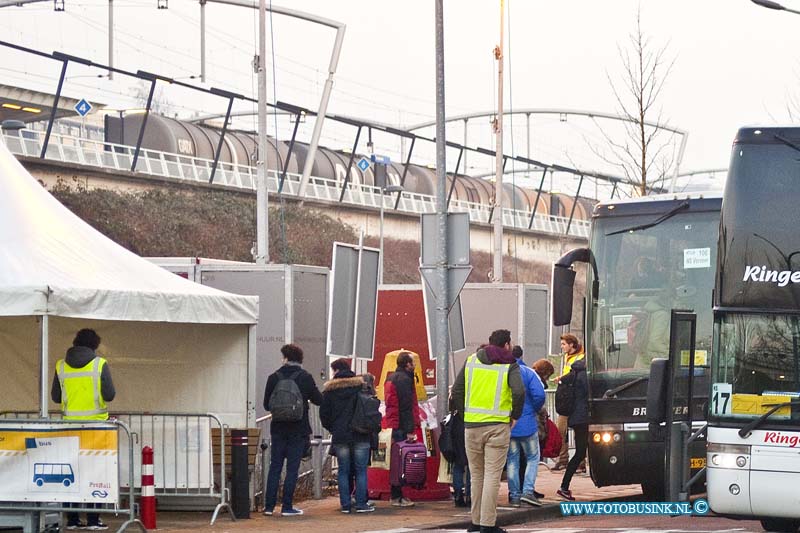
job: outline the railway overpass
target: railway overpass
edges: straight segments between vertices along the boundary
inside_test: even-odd
[[[75,182],[90,188],[96,187],[123,190],[143,190],[148,188],[170,186],[224,190],[239,194],[255,194],[256,167],[221,163],[217,166],[213,184],[209,184],[213,160],[142,148],[135,171],[131,172],[134,147],[61,133],[51,133],[45,158],[40,158],[44,137],[44,132],[28,129],[2,131],[3,141],[34,176],[50,188],[58,181]],[[381,203],[385,212],[384,233],[386,237],[414,241],[419,240],[419,214],[435,212],[435,196],[404,191],[394,194],[382,194],[380,188],[364,184],[350,184],[342,195],[342,184],[335,180],[313,176],[303,198],[299,198],[300,174],[288,173],[281,192],[284,199],[322,210],[357,229],[363,229],[366,235],[379,236]],[[504,226],[504,250],[511,256],[515,250],[518,259],[550,263],[557,259],[565,250],[585,243],[589,233],[589,221],[504,208],[502,214]],[[492,209],[489,205],[453,199],[450,204],[450,212],[468,212],[471,224],[471,246],[474,251],[492,252]],[[277,173],[268,173],[268,187],[273,200],[278,193],[279,177]]]

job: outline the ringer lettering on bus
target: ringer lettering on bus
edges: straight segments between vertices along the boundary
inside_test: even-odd
[[[746,265],[743,282],[749,281],[754,282],[776,283],[779,287],[784,287],[790,283],[800,283],[800,271],[782,270],[783,271],[773,270],[768,270],[766,266],[752,266]]]
[[[787,444],[791,447],[796,447],[800,441],[800,435],[789,435],[774,431],[767,431],[764,436],[764,443]]]

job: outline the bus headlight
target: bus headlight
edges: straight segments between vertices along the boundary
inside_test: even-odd
[[[750,452],[750,446],[744,445],[736,445],[713,443],[708,443],[707,450],[711,465],[717,467],[734,469],[735,468],[745,468],[748,464]]]
[[[613,441],[615,442],[619,442],[622,440],[622,436],[618,433],[614,433],[613,437]]]
[[[603,443],[607,444],[608,443],[611,441],[611,434],[607,433],[603,433],[602,438]]]
[[[729,487],[729,491],[732,495],[737,496],[740,492],[740,487],[736,484],[731,484]]]
[[[593,442],[598,443],[601,441],[601,434],[599,433],[594,433],[593,436]]]

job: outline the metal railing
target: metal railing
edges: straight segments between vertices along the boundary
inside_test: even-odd
[[[217,415],[210,413],[135,413],[112,413],[117,419],[127,420],[129,425],[139,436],[139,446],[150,445],[154,452],[154,469],[155,491],[162,508],[172,507],[164,503],[167,498],[178,498],[192,503],[180,503],[179,508],[208,509],[206,501],[211,501],[214,509],[210,524],[214,524],[221,510],[227,510],[231,518],[235,520],[229,502],[230,498],[225,475],[226,459],[224,431],[226,427]],[[140,491],[141,454],[135,454],[138,459],[134,461],[134,490]],[[219,429],[218,453],[213,450],[212,425]],[[219,460],[220,476],[215,475],[215,460],[218,454]]]
[[[172,497],[185,500],[178,508],[185,509],[209,510],[214,506],[210,525],[214,524],[221,510],[227,510],[231,519],[235,520],[230,504],[230,495],[226,483],[225,475],[220,474],[218,482],[213,461],[214,454],[211,433],[212,424],[219,428],[219,467],[221,473],[225,473],[226,463],[224,432],[226,427],[214,413],[130,413],[111,412],[109,422],[119,421],[135,438],[138,449],[146,445],[153,447],[155,491],[161,508],[173,508],[166,501]],[[120,462],[120,491],[126,490],[132,495],[141,495],[141,453],[134,453],[133,441],[129,444],[120,444],[120,454],[127,453],[131,456],[131,462],[127,466]],[[40,421],[38,412],[26,411],[0,412],[0,422]],[[49,412],[50,421],[61,419],[61,411]]]
[[[99,168],[111,171],[130,172],[133,160],[134,147],[54,133],[50,137],[46,159]],[[142,148],[136,166],[136,172],[166,178],[207,185],[211,175],[213,160]],[[569,237],[588,238],[590,222],[586,220],[539,214],[531,220],[531,211],[503,208],[503,226],[519,230],[529,230],[551,234],[565,235],[569,227]],[[386,210],[394,210],[397,197],[393,194],[383,194],[380,188],[362,184],[350,183],[344,193],[341,203],[378,209],[382,201]],[[257,174],[256,167],[220,162],[215,173],[215,184],[234,189],[255,190]],[[29,129],[3,131],[1,135],[10,151],[14,154],[31,157],[40,157],[44,133]],[[336,180],[318,177],[311,177],[304,198],[329,203],[338,203],[342,192],[342,183]],[[436,213],[435,196],[405,191],[400,194],[397,211],[412,214]],[[449,205],[450,212],[468,213],[472,223],[487,224],[491,222],[492,210],[490,205],[453,199]],[[281,193],[291,197],[298,197],[301,175],[287,172]],[[280,187],[279,173],[268,171],[268,191],[276,195]]]
[[[61,426],[65,429],[83,429],[108,428],[115,427],[124,431],[127,439],[118,439],[117,452],[120,466],[124,463],[121,458],[123,455],[122,442],[127,443],[128,453],[128,489],[127,493],[128,505],[123,514],[127,514],[127,519],[122,523],[117,531],[119,533],[126,530],[133,525],[138,526],[143,532],[147,532],[141,521],[136,518],[135,509],[135,496],[133,490],[134,434],[126,424],[119,420],[110,420],[101,422],[69,421],[54,419],[29,418],[27,413],[19,413],[20,417],[13,413],[0,413],[0,431],[9,426],[17,427],[21,424],[28,425],[35,427],[38,425]],[[0,515],[26,515],[39,516],[46,513],[64,513],[77,511],[76,507],[67,507],[64,502],[49,504],[39,504],[32,502],[1,502],[0,507]],[[95,504],[90,512],[99,513],[120,514],[122,490],[120,490],[118,501],[111,504],[101,505]],[[30,523],[37,524],[39,520],[27,518],[18,523],[26,529]],[[123,481],[120,477],[120,489]],[[12,524],[6,520],[5,525]]]

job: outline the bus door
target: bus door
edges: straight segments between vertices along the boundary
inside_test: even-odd
[[[647,417],[651,432],[663,438],[665,459],[664,464],[665,495],[668,501],[688,501],[689,487],[699,479],[700,473],[690,481],[690,444],[700,436],[692,434],[692,414],[695,362],[696,313],[689,311],[671,310],[669,359],[654,359],[651,364],[647,401]]]

